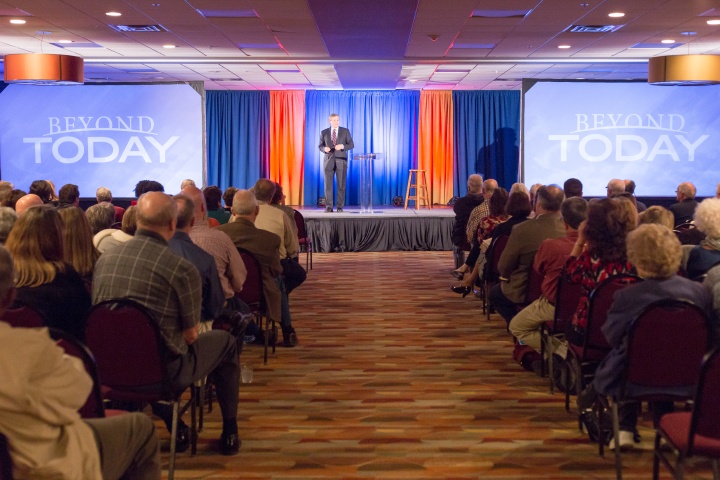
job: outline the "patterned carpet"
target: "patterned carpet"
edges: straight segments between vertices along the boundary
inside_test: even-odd
[[[212,451],[221,428],[218,404],[206,418],[196,457],[178,453],[175,478],[276,479],[513,479],[606,479],[615,477],[613,453],[599,458],[596,446],[577,430],[576,415],[564,412],[563,394],[548,395],[547,381],[521,369],[511,358],[512,342],[503,322],[496,314],[487,322],[474,295],[463,299],[450,291],[451,252],[386,252],[372,253],[316,254],[306,283],[291,295],[291,307],[300,345],[292,350],[280,347],[263,367],[261,347],[247,346],[240,360],[254,366],[254,382],[241,385],[239,420],[243,448],[236,457],[224,457]],[[625,479],[651,478],[653,432],[647,418],[641,426],[642,448],[623,454]],[[712,478],[708,464],[699,464],[686,478]],[[167,431],[160,429],[160,436],[166,441]],[[167,451],[162,456],[167,468]]]

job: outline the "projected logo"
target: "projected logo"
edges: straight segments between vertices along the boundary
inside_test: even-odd
[[[684,129],[686,121],[683,115],[673,113],[643,114],[575,114],[575,130],[567,134],[553,134],[546,136],[550,142],[559,142],[559,160],[564,163],[570,158],[579,157],[589,162],[602,162],[609,159],[620,162],[653,161],[660,156],[677,161],[695,161],[696,150],[711,136],[705,134],[689,137]],[[624,131],[637,133],[618,133]],[[639,129],[643,134],[638,134]]]
[[[49,131],[42,137],[24,137],[22,143],[34,145],[34,163],[39,164],[50,154],[51,158],[61,163],[70,164],[85,160],[89,163],[102,163],[113,162],[124,163],[130,158],[137,158],[146,163],[152,163],[153,156],[160,163],[165,163],[168,149],[181,137],[173,135],[163,142],[157,139],[158,134],[154,132],[155,122],[152,117],[144,116],[109,117],[101,116],[96,118],[79,116],[81,117],[48,117]],[[126,141],[119,139],[118,133],[128,134]],[[112,133],[115,137],[96,135],[103,132]]]

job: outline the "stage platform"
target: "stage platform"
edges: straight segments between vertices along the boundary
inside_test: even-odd
[[[389,206],[373,206],[374,213],[360,213],[360,206],[346,206],[343,212],[326,213],[324,208],[310,207],[293,207],[301,212],[305,219],[308,232],[315,252],[402,251],[452,250],[451,235],[455,215],[451,207],[438,205],[430,209],[424,208],[417,210],[387,205]]]

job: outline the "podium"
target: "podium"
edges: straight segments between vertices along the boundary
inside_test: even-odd
[[[383,160],[383,154],[379,153],[362,153],[364,154],[353,155],[353,160],[360,161],[360,213],[373,213],[372,200],[373,166],[373,163],[377,160]]]

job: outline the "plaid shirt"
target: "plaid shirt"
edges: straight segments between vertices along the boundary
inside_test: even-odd
[[[182,355],[188,352],[183,336],[183,331],[196,325],[200,321],[202,296],[200,275],[193,264],[172,252],[168,247],[166,241],[158,234],[145,230],[138,230],[131,240],[107,251],[101,255],[94,270],[93,281],[93,304],[112,299],[125,298],[135,301],[143,305],[153,313],[165,341],[170,351]]]
[[[219,275],[225,299],[233,297],[236,292],[240,292],[247,276],[247,272],[243,261],[237,249],[227,234],[210,228],[205,225],[199,225],[195,224],[189,233],[192,242],[214,257]]]

